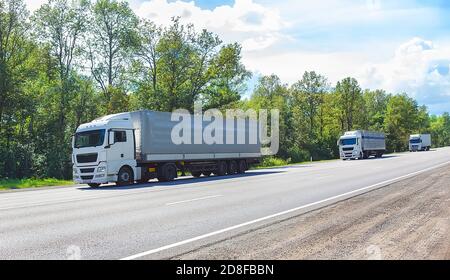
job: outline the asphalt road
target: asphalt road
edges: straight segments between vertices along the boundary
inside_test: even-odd
[[[335,161],[254,171],[245,175],[222,178],[181,179],[171,183],[152,183],[123,188],[113,187],[91,189],[86,186],[0,193],[0,259],[151,259],[170,258],[274,223],[381,187],[445,165],[450,164],[450,147],[426,152],[388,155],[383,158],[358,161]]]

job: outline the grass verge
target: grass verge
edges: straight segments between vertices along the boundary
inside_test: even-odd
[[[30,179],[0,179],[0,190],[7,190],[18,189],[33,188],[53,186],[73,185],[74,183],[73,181],[61,180],[56,179],[52,178],[42,179],[28,178]]]

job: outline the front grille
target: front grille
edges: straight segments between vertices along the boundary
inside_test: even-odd
[[[96,162],[97,160],[98,154],[96,153],[92,153],[94,154],[83,154],[77,155],[77,162],[80,163],[89,163]]]
[[[341,150],[346,151],[353,151],[353,148],[344,148]]]
[[[81,173],[94,173],[95,169],[96,168],[91,168],[87,169],[80,169]]]
[[[92,180],[93,178],[93,176],[82,176],[80,177],[84,180]]]

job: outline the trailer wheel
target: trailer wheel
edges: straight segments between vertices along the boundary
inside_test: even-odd
[[[228,175],[233,175],[237,173],[238,173],[238,165],[236,161],[230,161],[228,165]]]
[[[206,172],[202,172],[203,176],[208,177],[210,177],[212,173],[213,172],[206,171],[208,172],[204,171]]]
[[[247,164],[245,160],[240,160],[242,161],[239,161],[238,173],[240,174],[244,174],[246,172],[247,168]]]
[[[87,185],[90,187],[93,188],[97,188],[101,185],[99,184],[91,183]]]
[[[227,163],[223,161],[221,161],[217,163],[217,168],[214,172],[214,174],[218,176],[222,176],[226,175],[227,171]]]
[[[162,166],[160,174],[157,179],[161,182],[169,182],[174,181],[174,180],[177,176],[177,169],[175,165],[170,163]]]
[[[130,185],[134,182],[134,177],[133,172],[129,167],[125,166],[121,168],[118,174],[118,180],[116,184],[119,186],[123,186]]]
[[[191,172],[191,173],[193,177],[197,178],[201,177],[202,173],[202,172],[197,171],[195,172]]]

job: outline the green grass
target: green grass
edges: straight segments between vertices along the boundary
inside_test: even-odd
[[[254,167],[254,169],[262,169],[274,167],[280,167],[298,165],[307,164],[311,163],[311,161],[299,162],[295,163],[287,161],[283,159],[275,157],[265,157],[262,162]],[[326,162],[335,161],[339,159],[329,159],[327,160],[323,160],[313,161],[313,163]]]
[[[22,189],[29,188],[34,188],[52,186],[56,186],[73,185],[74,183],[73,181],[61,180],[51,178],[45,179],[39,179],[31,178],[29,179],[0,179],[0,190]]]

